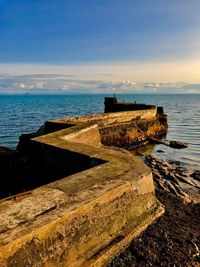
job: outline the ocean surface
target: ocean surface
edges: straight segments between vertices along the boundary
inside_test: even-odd
[[[19,95],[0,95],[0,146],[6,146],[12,148],[16,147],[19,136],[23,133],[28,133],[36,131],[44,122],[50,119],[97,113],[103,113],[104,109],[104,95]],[[188,148],[179,150],[161,145],[157,145],[149,148],[152,152],[155,155],[165,159],[169,159],[191,170],[200,170],[200,95],[140,95],[117,95],[118,99],[130,102],[136,101],[140,103],[155,104],[163,107],[168,116],[169,130],[168,129],[167,139],[172,140],[176,140],[188,143]],[[157,151],[162,149],[163,153]]]

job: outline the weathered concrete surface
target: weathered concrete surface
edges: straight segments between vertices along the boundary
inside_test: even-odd
[[[79,123],[84,123],[97,124],[99,129],[100,139],[101,143],[108,146],[115,146],[127,148],[132,147],[136,147],[146,142],[151,137],[158,137],[166,134],[167,128],[167,116],[164,114],[159,114],[156,107],[152,106],[150,109],[133,111],[119,112],[101,114],[86,116],[72,118],[60,119],[47,122],[45,126],[47,130],[47,132],[53,129],[69,127],[70,124]]]
[[[90,168],[86,170],[48,184],[23,195],[0,202],[0,266],[102,266],[129,244],[129,242],[158,217],[162,214],[164,210],[161,204],[155,199],[152,174],[143,162],[129,153],[119,149],[115,150],[101,145],[101,139],[99,125],[115,124],[117,120],[124,123],[140,116],[150,119],[156,116],[156,112],[151,110],[146,112],[131,112],[121,113],[106,114],[102,119],[101,115],[78,118],[55,121],[49,123],[65,123],[69,126],[65,129],[35,138],[31,143],[31,151],[34,155],[34,145],[39,156],[38,149],[41,145],[41,151],[47,151],[52,147],[58,150],[62,149],[67,152],[69,156],[73,154],[73,159],[76,163],[76,154],[81,160],[80,155],[88,158]],[[59,158],[49,161],[52,165],[63,158]]]

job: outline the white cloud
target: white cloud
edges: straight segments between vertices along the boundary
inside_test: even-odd
[[[16,87],[23,89],[26,87],[24,83],[18,83],[20,84],[16,84]]]
[[[191,82],[186,83],[181,81],[181,75],[175,75],[174,70],[176,68],[180,67],[180,64],[171,63],[167,65],[159,63],[153,64],[143,64],[137,64],[108,65],[98,65],[92,67],[92,65],[84,65],[62,66],[52,66],[0,64],[0,92],[3,93],[43,92],[41,93],[56,92],[63,92],[106,93],[115,91],[117,93],[151,93],[155,92],[162,93],[173,93],[177,92],[190,93],[200,93],[200,81],[195,83]],[[178,78],[174,78],[169,81],[156,79],[157,76],[162,78],[161,73],[167,71],[173,76]],[[185,73],[189,71],[188,66],[183,66]],[[192,67],[199,67],[196,62]],[[110,74],[106,75],[105,71],[106,71]],[[144,80],[144,76],[145,73],[147,74]],[[144,71],[143,67],[147,68]],[[98,73],[104,73],[101,75]]]
[[[69,90],[69,86],[66,84],[65,84],[62,89],[64,91],[68,91]]]
[[[29,83],[23,82],[17,83],[13,83],[13,84],[16,88],[23,89],[33,89],[37,88],[38,89],[42,89],[44,88],[45,82],[41,81],[39,82],[35,82]]]

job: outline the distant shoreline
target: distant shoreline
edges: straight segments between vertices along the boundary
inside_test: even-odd
[[[113,95],[113,92],[107,93],[109,92],[104,93],[88,92],[70,92],[66,93],[60,92],[53,92],[47,93],[41,92],[43,93],[36,93],[28,92],[26,93],[0,93],[0,96],[48,96],[46,95],[53,96],[84,96],[91,95],[108,96]],[[157,95],[161,96],[170,95],[200,95],[200,93],[144,93],[138,93],[136,92],[132,93],[116,92],[116,95],[121,96],[125,96],[144,95],[148,96]]]

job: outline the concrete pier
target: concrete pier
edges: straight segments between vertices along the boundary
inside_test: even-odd
[[[63,168],[84,164],[88,166],[86,170],[80,171],[32,190],[0,201],[0,266],[17,266],[21,267],[30,266],[103,266],[122,250],[138,235],[164,212],[164,208],[155,197],[152,173],[142,161],[124,149],[105,146],[107,141],[112,139],[111,144],[125,140],[133,141],[139,138],[143,138],[147,135],[153,135],[157,131],[165,132],[166,124],[160,123],[156,107],[145,110],[111,113],[49,121],[46,125],[46,131],[51,133],[45,134],[32,139],[25,151],[37,159],[41,164]],[[136,122],[145,125],[144,131],[136,130],[132,125]],[[128,130],[124,134],[120,133],[125,126]]]

